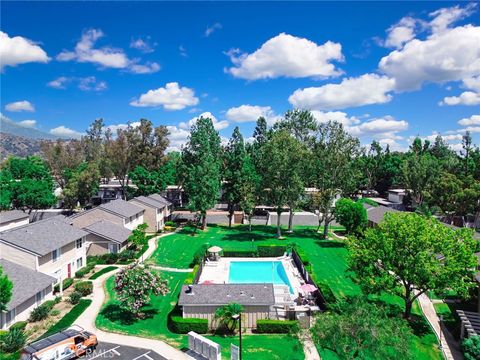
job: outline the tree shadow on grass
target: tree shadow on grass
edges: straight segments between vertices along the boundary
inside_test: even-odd
[[[142,310],[142,314],[141,318],[138,318],[130,312],[123,309],[117,304],[109,304],[99,313],[110,321],[116,323],[123,325],[131,325],[139,321],[152,318],[159,312],[155,309],[146,309]]]

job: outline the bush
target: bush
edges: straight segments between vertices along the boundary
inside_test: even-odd
[[[115,266],[109,266],[100,270],[92,275],[91,275],[89,279],[92,280],[96,279],[104,274],[105,274],[114,270],[118,268]]]
[[[65,290],[70,287],[73,283],[73,279],[71,278],[68,278],[64,279],[62,283],[63,283],[63,290]],[[54,292],[57,293],[60,291],[60,287],[58,283],[54,288]]]
[[[163,230],[166,231],[174,231],[176,228],[177,227],[171,226],[166,225]]]
[[[42,338],[47,337],[53,334],[66,329],[72,325],[77,319],[88,307],[92,301],[89,299],[81,299],[79,303],[75,306],[61,319],[55,324],[47,330],[47,332],[42,335]]]
[[[79,303],[82,297],[82,294],[80,292],[76,291],[72,292],[68,300],[72,305],[75,305]]]
[[[312,279],[316,284],[320,291],[323,296],[324,299],[327,304],[331,304],[336,303],[337,299],[332,290],[330,286],[326,283],[322,281],[317,280],[315,276],[313,275],[312,274]]]
[[[298,256],[299,254],[300,259],[305,266],[308,266],[310,263],[310,261],[307,255],[304,251],[305,250],[299,249],[297,252]]]
[[[177,223],[173,221],[169,220],[171,221],[166,221],[165,224],[165,226],[176,227],[177,225]]]
[[[193,257],[193,259],[190,265],[191,266],[193,266],[201,263],[202,260],[206,253],[207,247],[207,246],[208,245],[204,244],[202,246],[198,248]]]
[[[92,271],[95,266],[95,262],[92,262],[88,264],[84,267],[75,272],[75,277],[77,278],[81,278],[83,277]]]
[[[56,298],[52,300],[48,300],[44,302],[41,306],[48,308],[49,312],[54,306],[54,305],[58,303],[56,300]]]
[[[170,319],[171,328],[173,332],[182,334],[186,334],[191,331],[201,334],[208,333],[208,319],[190,318],[184,318],[180,316],[172,316]]]
[[[257,320],[257,333],[296,333],[299,329],[298,321],[290,321],[274,320],[270,320],[264,319],[266,320]]]
[[[189,272],[184,282],[184,284],[191,285],[189,284],[193,284],[194,280],[199,269],[199,265],[195,265],[192,272]]]
[[[1,350],[7,353],[12,353],[17,351],[21,349],[26,344],[27,337],[23,330],[16,328],[17,329],[12,329],[6,334],[2,337]]]
[[[49,315],[51,308],[50,306],[43,304],[33,309],[30,315],[29,321],[34,322],[40,321],[47,318]]]
[[[462,346],[462,348],[464,352],[464,356],[466,360],[475,360],[480,358],[480,336],[471,336],[463,341]]]
[[[103,254],[101,257],[101,259],[105,262],[103,263],[109,264],[113,264],[117,262],[119,258],[119,254],[117,253],[110,253],[106,254]]]
[[[60,314],[60,310],[56,309],[53,309],[50,313],[51,316],[58,316]]]
[[[91,294],[93,291],[93,283],[90,281],[84,281],[76,283],[74,287],[76,292],[79,292],[82,296],[86,296]]]
[[[18,329],[23,330],[25,329],[28,323],[27,321],[19,321],[10,326],[10,330],[14,329]]]
[[[269,245],[258,245],[257,248],[258,256],[261,257],[276,257],[283,256],[286,251],[287,251],[287,247],[285,246],[272,245],[268,246]]]
[[[124,250],[123,252],[119,253],[118,258],[119,261],[122,262],[126,262],[134,258],[135,256],[135,251],[131,250]]]

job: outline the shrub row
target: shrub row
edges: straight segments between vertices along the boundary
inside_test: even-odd
[[[47,332],[42,335],[42,338],[46,337],[63,330],[67,328],[73,324],[76,320],[88,307],[92,301],[88,299],[81,299],[79,303],[74,307],[61,319],[55,324],[47,330]]]
[[[296,333],[299,329],[298,321],[270,320],[266,319],[264,320],[257,320],[257,330],[256,328],[257,333]]]
[[[166,226],[173,227],[175,227],[173,228],[177,227],[177,223],[173,221],[166,221],[165,224],[165,228]]]
[[[208,319],[190,318],[184,318],[180,316],[171,316],[170,319],[171,330],[176,333],[185,334],[191,331],[201,334],[208,333]]]
[[[83,277],[92,271],[95,266],[95,263],[93,262],[88,263],[87,261],[87,265],[84,267],[75,272],[75,277],[77,278],[81,278]]]
[[[42,304],[32,310],[31,315],[30,313],[29,321],[34,322],[40,321],[48,317],[51,311],[55,304],[59,303],[61,300],[60,296],[55,298],[55,299],[46,301]],[[69,279],[64,279],[67,280]]]
[[[193,284],[194,280],[199,269],[199,265],[195,265],[192,272],[189,272],[185,280],[184,284],[191,285],[189,284]]]
[[[73,283],[73,278],[67,278],[62,281],[63,286],[63,290],[65,290],[70,287]],[[60,291],[60,286],[58,283],[54,288],[54,292],[57,293]]]
[[[90,280],[94,280],[103,275],[116,269],[118,268],[115,266],[109,266],[100,270],[89,277]]]
[[[93,283],[90,281],[80,281],[82,282],[77,282],[74,287],[75,291],[79,292],[82,296],[86,296],[91,294],[93,291]]]
[[[223,251],[223,256],[226,257],[256,257],[258,256],[258,252],[255,250],[241,250],[227,249]]]

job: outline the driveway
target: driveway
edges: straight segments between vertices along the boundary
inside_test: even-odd
[[[100,342],[99,343],[95,351],[81,358],[87,360],[85,359],[91,360],[95,359],[100,360],[104,359],[123,360],[167,360],[166,358],[161,356],[155,352],[149,349],[133,347],[129,346],[124,346],[119,344]]]

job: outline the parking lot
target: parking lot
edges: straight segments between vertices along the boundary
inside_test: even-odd
[[[97,359],[132,360],[168,360],[155,352],[148,349],[125,346],[117,344],[107,343],[100,341],[95,351],[81,358],[90,360]]]

